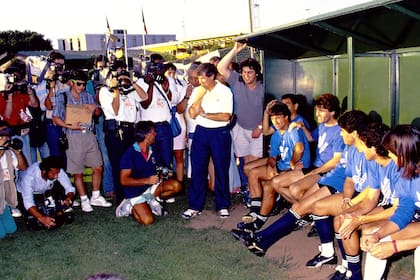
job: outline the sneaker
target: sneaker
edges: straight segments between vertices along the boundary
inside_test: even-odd
[[[248,250],[257,256],[262,257],[265,255],[265,251],[260,245],[260,240],[252,234],[248,235],[250,236],[244,236],[240,239],[243,245],[244,244],[248,249]]]
[[[193,217],[200,215],[201,213],[200,211],[191,209],[188,209],[182,213],[182,217],[187,220]]]
[[[262,227],[258,226],[255,222],[250,223],[240,222],[237,224],[237,228],[241,230],[243,230],[249,232],[254,232]]]
[[[100,195],[96,198],[91,197],[90,202],[90,204],[94,206],[105,207],[111,207],[112,205],[113,204],[107,201],[106,201],[104,197]]]
[[[241,230],[236,229],[232,229],[231,232],[231,234],[235,239],[240,240],[245,239],[249,240],[251,237],[252,232]]]
[[[11,210],[12,217],[17,218],[22,217],[22,215],[21,211],[17,208],[11,207],[10,211]]]
[[[80,202],[77,200],[73,201],[73,202],[72,206],[75,207],[80,207]]]
[[[316,268],[321,266],[325,264],[333,264],[333,265],[337,264],[337,256],[335,255],[328,257],[322,256],[320,252],[319,254],[314,257],[314,258],[310,260],[306,263],[306,267],[311,268]]]
[[[223,219],[230,217],[230,213],[229,213],[228,209],[220,209],[219,212],[219,217]]]
[[[171,204],[176,202],[174,201],[176,201],[174,197],[166,199],[166,203]]]
[[[245,190],[243,193],[243,201],[244,205],[246,208],[250,208],[251,206],[251,199],[250,195],[249,190]]]
[[[279,195],[276,200],[274,205],[270,213],[270,216],[275,216],[279,214],[284,209],[289,209],[291,206],[291,204],[282,197]]]
[[[92,212],[93,210],[92,206],[91,205],[89,200],[87,198],[84,202],[82,199],[81,204],[81,208],[83,212]]]
[[[348,280],[347,275],[349,271],[345,267],[341,265],[337,265],[335,269],[335,273],[331,274],[329,280]]]
[[[247,223],[253,223],[257,218],[257,213],[253,212],[249,212],[249,213],[243,216],[242,218],[242,222]]]
[[[118,218],[123,217],[127,217],[131,214],[132,208],[132,206],[130,200],[126,199],[123,199],[122,201],[116,209],[116,217]]]
[[[164,213],[162,205],[155,199],[152,199],[147,202],[153,214],[157,216],[163,216]]]
[[[307,237],[317,237],[318,235],[318,233],[316,227],[313,225],[310,230],[307,234]]]

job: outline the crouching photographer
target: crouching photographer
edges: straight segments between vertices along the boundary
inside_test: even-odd
[[[119,173],[120,173],[119,164],[121,157],[126,149],[130,147],[134,141],[134,125],[137,120],[137,110],[139,103],[147,98],[146,93],[136,84],[130,79],[130,73],[126,70],[127,66],[122,60],[116,60],[111,67],[111,74],[106,82],[107,86],[102,87],[99,92],[99,99],[105,118],[104,124],[105,142],[108,152],[108,156],[111,163],[115,195],[117,204],[124,198],[123,192],[120,186]]]
[[[33,230],[40,230],[44,228],[49,229],[54,229],[59,227],[66,223],[68,224],[74,222],[74,214],[71,208],[75,190],[71,183],[69,178],[62,168],[62,161],[59,157],[51,156],[46,158],[40,163],[35,163],[22,172],[22,176],[18,182],[17,188],[24,207],[22,211],[26,220],[28,227]]]
[[[155,141],[156,135],[155,124],[150,121],[139,121],[135,127],[135,138],[136,142],[129,148],[125,152],[121,159],[120,172],[121,185],[123,186],[124,194],[125,198],[117,208],[116,213],[116,217],[124,217],[132,214],[135,220],[142,225],[149,225],[154,222],[154,218],[153,214],[157,216],[162,216],[165,212],[158,200],[163,200],[172,197],[181,190],[181,183],[175,179],[169,179],[170,171],[166,168],[161,168],[162,162],[158,154],[154,153],[151,146]]]
[[[16,174],[15,173],[15,169],[24,170],[26,167],[25,159],[19,149],[15,149],[17,145],[11,145],[10,140],[10,129],[5,121],[0,120],[0,166],[2,170],[0,173],[0,239],[4,237],[6,234],[10,234],[16,231],[16,224],[12,216],[11,209],[15,208],[18,204],[15,181]]]

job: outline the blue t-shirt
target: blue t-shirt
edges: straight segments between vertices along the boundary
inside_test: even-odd
[[[348,159],[349,150],[357,149],[353,146],[351,146],[345,145],[345,147],[341,155],[340,161],[336,166],[336,167],[324,175],[319,179],[318,184],[332,187],[338,191],[338,192],[342,192],[343,190],[344,182],[346,177],[345,174],[345,170]]]
[[[398,225],[400,229],[404,228],[410,223],[413,218],[415,211],[420,211],[420,175],[410,180],[400,176],[400,177],[396,184],[395,191],[395,195],[398,197],[399,201],[396,211],[390,219],[393,222]],[[399,171],[402,172],[402,170]]]
[[[370,184],[376,185],[376,176],[369,181],[368,176],[369,165],[374,165],[370,168],[377,168],[377,163],[374,161],[367,161],[364,155],[364,153],[360,152],[356,149],[348,149],[347,162],[345,172],[346,177],[351,177],[354,183],[354,187],[355,191],[360,192],[364,190]]]
[[[344,150],[345,145],[342,138],[341,134],[341,130],[339,125],[329,126],[324,125],[326,124],[320,124],[312,133],[312,138],[317,141],[316,157],[313,164],[315,167],[319,167],[323,165],[327,162],[333,157],[334,153],[341,152]]]
[[[299,142],[304,143],[304,151],[301,160],[304,168],[308,168],[311,164],[310,159],[310,153],[309,144],[302,130],[298,129],[294,129],[291,131],[286,130],[282,135],[277,129],[273,134],[270,141],[270,157],[277,157],[279,154],[281,157],[277,162],[277,168],[282,171],[290,169],[290,162],[292,158],[295,145]]]
[[[379,187],[381,191],[382,195],[381,201],[378,204],[378,206],[383,206],[393,204],[395,195],[396,184],[400,177],[400,172],[398,171],[398,167],[392,159],[386,166],[379,166],[377,170],[377,174],[379,182]]]
[[[158,162],[157,154],[153,153],[150,146],[149,150],[149,154],[147,160],[145,158],[138,148],[137,142],[125,151],[120,161],[120,170],[125,169],[131,169],[131,177],[139,179],[142,178],[146,178],[151,176],[156,175],[156,162]],[[125,194],[125,198],[130,198],[135,197],[140,195],[144,192],[151,186],[149,183],[145,185],[133,186],[122,186]]]

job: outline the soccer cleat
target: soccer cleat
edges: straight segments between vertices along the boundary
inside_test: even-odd
[[[248,250],[257,256],[262,257],[265,255],[265,251],[260,245],[260,240],[252,234],[248,235],[250,236],[244,236],[240,239],[243,244],[248,248]]]
[[[350,275],[351,275],[351,272],[347,270],[348,269],[341,265],[337,265],[335,269],[335,273],[331,274],[329,280],[348,280]]]
[[[131,204],[130,200],[126,199],[123,199],[122,201],[116,209],[116,217],[120,218],[121,217],[128,217],[131,213],[133,207]]]
[[[252,234],[252,233],[247,231],[235,229],[233,229],[231,230],[231,234],[235,239],[239,240],[246,239],[250,239]]]
[[[200,215],[201,213],[200,211],[191,209],[188,209],[182,213],[182,217],[187,220],[196,216]]]
[[[312,226],[310,230],[307,234],[307,237],[317,237],[318,235],[318,234],[317,230],[315,226]]]
[[[261,226],[258,226],[257,223],[254,222],[250,223],[239,222],[237,225],[237,228],[241,230],[248,231],[249,233],[249,231],[253,232],[261,228]]]
[[[106,201],[104,197],[100,195],[101,196],[95,197],[97,198],[91,197],[90,202],[91,205],[101,207],[111,207],[112,205],[113,204],[107,201]]]
[[[247,223],[253,223],[257,218],[257,213],[253,212],[249,212],[249,213],[243,216],[242,218],[242,222]]]
[[[321,266],[325,264],[330,264],[334,265],[337,264],[337,256],[335,255],[328,257],[322,256],[320,252],[319,254],[314,257],[314,258],[310,260],[306,263],[306,267],[311,268],[316,268]]]

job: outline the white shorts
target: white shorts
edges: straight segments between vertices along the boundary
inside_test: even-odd
[[[262,133],[258,138],[252,138],[252,130],[248,130],[243,128],[237,124],[236,124],[232,130],[233,138],[233,144],[236,157],[242,157],[251,155],[262,159],[263,149],[263,137]]]
[[[154,193],[159,185],[160,183],[160,182],[151,186],[144,192],[140,195],[129,199],[132,205],[139,204],[147,202],[152,199],[155,198]]]
[[[186,147],[186,125],[185,121],[184,116],[177,113],[176,116],[180,124],[181,128],[181,132],[179,136],[174,137],[173,142],[173,150],[184,150]]]

